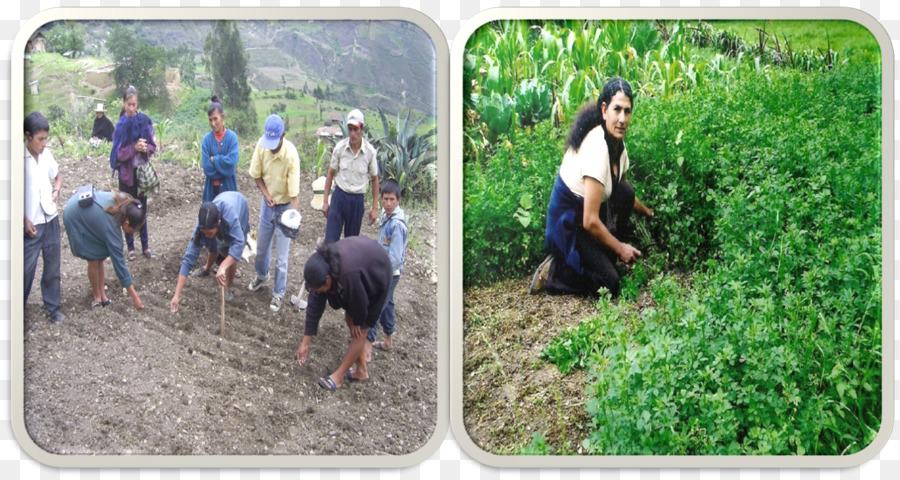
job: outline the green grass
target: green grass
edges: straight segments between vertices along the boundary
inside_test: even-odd
[[[788,40],[793,50],[825,50],[830,43],[832,49],[844,57],[849,57],[869,63],[881,63],[881,51],[877,40],[867,28],[860,24],[849,20],[725,20],[708,22],[716,27],[737,34],[749,45],[759,45],[759,29],[764,29],[770,36],[775,34],[784,49],[784,37]]]

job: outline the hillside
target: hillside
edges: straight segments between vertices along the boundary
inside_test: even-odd
[[[347,103],[356,103],[371,109],[382,108],[390,112],[406,107],[428,112],[434,109],[436,64],[434,43],[424,31],[412,23],[401,21],[263,21],[239,21],[238,26],[249,58],[250,82],[255,90],[264,91],[290,87],[297,90],[327,87]],[[204,41],[211,27],[211,21],[166,20],[141,22],[121,21],[135,27],[139,38],[171,49],[185,44],[200,59]],[[88,33],[86,54],[101,57],[110,55],[104,44],[112,23],[104,21],[84,22]],[[209,81],[198,72],[198,85]],[[39,30],[46,31],[53,27],[52,22]]]

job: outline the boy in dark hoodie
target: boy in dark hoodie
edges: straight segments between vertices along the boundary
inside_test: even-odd
[[[405,213],[400,206],[401,188],[397,181],[393,179],[387,179],[381,185],[380,193],[383,210],[381,220],[378,240],[390,257],[393,275],[386,303],[378,321],[386,335],[384,341],[375,342],[377,331],[377,325],[369,330],[367,336],[367,359],[371,358],[371,347],[388,352],[393,351],[392,335],[396,330],[393,294],[402,272],[409,232]]]

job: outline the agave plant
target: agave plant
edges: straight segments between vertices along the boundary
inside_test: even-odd
[[[394,178],[400,185],[406,196],[415,197],[426,196],[433,192],[435,181],[437,153],[435,143],[437,130],[433,128],[422,134],[416,133],[425,118],[412,122],[411,110],[407,111],[403,120],[398,112],[396,123],[396,131],[392,131],[390,124],[381,109],[379,109],[383,130],[381,137],[370,140],[378,151],[379,173],[382,178]]]

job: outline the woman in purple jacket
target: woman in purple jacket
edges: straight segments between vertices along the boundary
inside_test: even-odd
[[[143,113],[138,111],[139,100],[137,89],[133,86],[128,86],[123,94],[124,108],[116,126],[110,158],[110,167],[118,172],[119,184],[119,191],[127,193],[140,201],[141,207],[145,213],[144,222],[139,228],[143,254],[148,260],[157,258],[150,248],[147,220],[147,198],[142,190],[138,179],[137,170],[140,165],[149,162],[149,157],[155,153],[157,148],[154,137],[153,126],[151,119]],[[130,261],[136,259],[134,240],[133,234],[126,232],[125,236],[128,253],[126,258]]]

